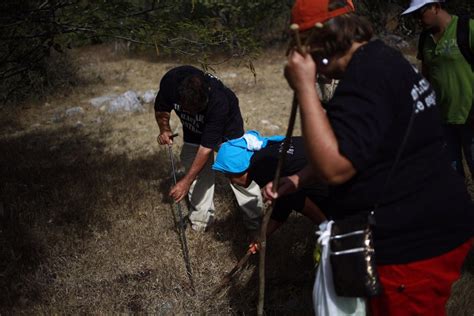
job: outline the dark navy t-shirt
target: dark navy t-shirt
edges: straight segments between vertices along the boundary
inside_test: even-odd
[[[270,141],[267,146],[258,151],[253,154],[248,171],[248,176],[261,187],[265,186],[268,183],[273,180],[276,171],[281,150],[282,150],[283,141],[276,142]],[[287,152],[285,162],[281,171],[281,176],[288,176],[294,174],[302,169],[306,166],[307,162],[304,149],[304,140],[300,137],[292,137]]]
[[[462,178],[458,177],[449,165],[445,148],[440,115],[431,86],[401,54],[380,41],[373,41],[361,47],[355,52],[335,93],[327,108],[327,115],[336,136],[341,154],[349,159],[357,171],[356,175],[346,183],[332,188],[329,201],[324,209],[335,219],[372,210],[381,196],[380,207],[375,211],[376,224],[374,232],[377,261],[381,264],[405,263],[437,256],[456,247],[473,235],[474,227],[474,209]],[[399,163],[384,193],[384,185],[406,131],[413,110],[415,114],[414,123]]]
[[[271,218],[279,222],[284,222],[293,210],[301,212],[305,204],[305,199],[308,198],[313,201],[318,206],[321,201],[327,198],[327,186],[321,183],[317,183],[303,188],[299,191],[289,195],[286,195],[277,199]],[[278,142],[269,142],[266,147],[262,148],[260,151],[256,151],[252,157],[248,171],[248,177],[262,187],[273,180],[275,175],[283,145],[282,141]],[[281,172],[281,177],[293,175],[298,172],[307,165],[307,161],[303,137],[292,137],[286,154],[285,159]]]
[[[223,85],[219,79],[192,66],[181,66],[172,69],[165,74],[161,80],[158,94],[155,100],[155,111],[160,112],[170,112],[174,110],[180,119],[183,127],[183,140],[189,143],[198,144],[208,148],[214,148],[221,143],[228,140],[241,137],[244,133],[242,116],[240,112],[238,99],[232,91]],[[196,114],[192,114],[182,110],[179,103],[177,89],[179,85],[186,77],[191,75],[196,75],[203,76],[209,85],[209,90],[208,101],[206,109]]]

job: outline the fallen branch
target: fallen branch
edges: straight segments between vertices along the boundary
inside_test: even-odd
[[[233,278],[237,273],[239,271],[240,271],[252,255],[256,253],[259,249],[260,248],[257,243],[252,243],[246,253],[233,268],[233,269],[228,272],[223,278],[219,286],[212,292],[212,296],[216,295],[217,294],[226,287],[227,287]]]

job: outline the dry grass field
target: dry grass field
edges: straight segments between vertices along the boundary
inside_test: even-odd
[[[249,263],[225,290],[213,296],[214,289],[245,252],[249,241],[241,217],[225,178],[218,176],[216,190],[216,223],[208,233],[186,231],[196,291],[195,296],[191,291],[167,193],[172,182],[168,153],[155,142],[158,132],[151,104],[146,112],[131,114],[110,114],[90,106],[89,99],[109,94],[119,94],[131,89],[138,91],[157,89],[160,78],[166,71],[183,62],[166,60],[152,61],[146,58],[127,58],[115,56],[107,47],[92,47],[73,52],[81,69],[81,75],[89,84],[58,93],[44,101],[18,105],[0,111],[0,314],[99,314],[122,313],[238,315],[256,314],[258,290],[258,257],[252,258]],[[311,293],[314,273],[311,253],[315,240],[313,227],[304,217],[293,215],[285,226],[274,235],[268,243],[266,310],[268,315],[308,315],[312,314]],[[242,65],[228,63],[213,67],[216,73],[239,97],[246,129],[257,129],[267,135],[285,133],[292,94],[282,76],[283,51],[266,51],[255,63],[257,78]],[[452,315],[472,315],[474,311],[474,260],[471,255],[470,263],[466,265],[462,280],[456,284],[449,306]],[[74,116],[63,115],[67,108],[82,106],[85,112]],[[177,157],[180,145],[179,138],[173,149]],[[172,127],[179,128],[178,120],[173,116]],[[295,133],[300,133],[298,124]]]

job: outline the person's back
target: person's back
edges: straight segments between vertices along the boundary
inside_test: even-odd
[[[224,141],[242,136],[243,132],[243,122],[237,98],[233,92],[222,83],[219,79],[192,66],[187,65],[174,68],[167,72],[163,77],[160,83],[160,89],[155,102],[155,111],[169,111],[174,110],[180,119],[183,125],[184,141],[188,143],[199,144],[209,148],[214,148]],[[181,94],[185,94],[183,83],[189,77],[196,77],[203,81],[205,94],[202,97],[206,106],[195,111],[191,111],[183,107]],[[188,93],[194,101],[200,97]]]
[[[473,209],[462,181],[450,168],[443,147],[443,133],[433,91],[428,82],[398,52],[379,41],[372,41],[355,52],[333,98],[328,104],[327,115],[338,138],[339,151],[351,160],[358,173],[348,182],[332,187],[329,203],[321,205],[335,219],[368,211],[379,201],[376,217],[375,242],[378,264],[403,263],[440,254],[466,239],[472,232],[471,226],[474,222]],[[412,115],[415,122],[410,130],[401,158],[386,188],[385,185]],[[457,218],[469,218],[470,222],[462,225]],[[452,216],[446,217],[446,209],[452,209]],[[358,96],[352,98],[348,102],[348,95]],[[354,118],[350,125],[347,118]],[[418,243],[410,242],[416,238]],[[408,235],[401,232],[412,232]],[[436,225],[442,221],[444,225]]]
[[[336,223],[354,221],[355,216],[366,218],[374,234],[375,259],[365,255],[351,258],[375,260],[383,289],[378,296],[368,298],[372,315],[443,315],[452,284],[459,277],[462,264],[471,246],[474,227],[474,208],[460,177],[451,170],[442,150],[443,135],[434,94],[428,82],[401,55],[380,41],[372,41],[372,28],[368,22],[354,12],[352,1],[297,0],[292,11],[292,20],[310,39],[308,43],[311,54],[301,54],[299,49],[291,49],[285,71],[285,75],[299,102],[302,129],[308,156],[312,169],[291,179],[282,178],[276,194],[271,183],[264,188],[264,197],[274,199],[301,187],[309,179],[321,179],[332,186],[329,203],[321,206]],[[317,74],[341,80],[325,112],[314,86],[314,79]],[[331,243],[329,238],[322,239],[330,233],[326,231],[320,236],[326,252]],[[366,269],[373,273],[373,267],[366,268],[362,259],[360,274]],[[314,297],[317,304],[321,297]],[[333,3],[342,5],[334,8]]]
[[[455,15],[451,15],[443,6],[444,0],[413,0],[409,8],[401,14],[415,14],[421,23],[424,29],[420,36],[418,47],[418,57],[422,62],[422,72],[432,85],[436,93],[437,103],[440,108],[443,121],[447,147],[452,167],[464,176],[464,168],[462,162],[463,152],[472,176],[474,172],[474,161],[472,155],[472,145],[474,137],[474,130],[472,110],[474,99],[474,75],[472,62],[472,53],[474,49],[474,20],[461,19]]]
[[[212,169],[223,173],[234,183],[246,187],[252,180],[262,187],[274,178],[283,146],[283,136],[277,136],[264,137],[254,130],[246,132],[243,137],[226,142],[221,145]],[[321,183],[314,183],[294,193],[276,200],[267,231],[267,237],[286,221],[292,211],[300,212],[317,224],[321,223],[325,218],[323,212],[319,209],[318,204],[327,198],[328,191],[327,186]],[[303,137],[290,137],[288,148],[285,155],[285,162],[282,166],[280,176],[290,176],[307,167],[307,161]]]
[[[443,120],[449,124],[465,124],[467,120],[472,106],[473,98],[473,91],[474,75],[470,64],[462,54],[457,43],[457,32],[459,17],[454,15],[439,39],[437,41],[434,36],[424,36],[423,40],[419,40],[421,45],[419,57],[422,61],[424,72],[437,94],[437,101],[440,106],[442,113]],[[473,32],[471,46],[474,47],[474,31]],[[474,30],[474,21],[471,21],[472,29]]]

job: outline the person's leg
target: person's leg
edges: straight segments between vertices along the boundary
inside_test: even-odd
[[[326,219],[325,215],[315,203],[315,201],[319,199],[316,197],[308,197],[305,190],[301,190],[294,193],[279,198],[275,201],[275,205],[271,217],[271,219],[281,224],[276,227],[277,228],[281,226],[288,218],[293,210],[304,215],[309,219],[315,224],[318,225]]]
[[[323,222],[326,218],[326,217],[321,210],[310,198],[306,197],[305,196],[305,201],[303,209],[302,208],[301,213],[310,219],[314,224],[318,225]]]
[[[277,229],[283,225],[283,223],[278,221],[271,218],[270,217],[267,228],[266,235],[267,238],[271,236]]]
[[[280,198],[275,201],[275,205],[270,219],[267,228],[266,236],[268,237],[272,235],[277,229],[283,225],[293,210],[301,213],[310,219],[315,224],[319,224],[326,219],[326,217],[315,203],[311,199],[306,196],[304,191],[299,191]]]
[[[213,155],[211,157],[196,179],[191,185],[188,194],[191,210],[189,217],[193,230],[202,231],[206,229],[208,223],[214,215],[214,205],[213,201],[215,176],[214,172],[211,168],[213,161]],[[184,143],[180,155],[181,161],[187,173],[193,162],[199,146],[194,144]]]
[[[461,138],[459,129],[459,125],[447,124],[444,127],[446,142],[446,147],[448,155],[452,168],[458,172],[458,173],[464,177],[464,171],[462,161],[462,151]]]
[[[310,219],[314,224],[318,225],[326,219],[325,215],[323,213],[320,208],[316,205],[317,201],[321,200],[321,197],[317,196],[308,196],[306,190],[304,189],[293,193],[279,198],[275,202],[275,204],[271,218],[281,223],[285,222],[293,210],[304,215]]]
[[[468,125],[463,125],[459,128],[461,128],[461,139],[462,147],[465,159],[468,167],[471,174],[471,178],[474,177],[474,152],[473,154],[474,148],[474,129],[472,126]]]
[[[405,264],[377,266],[377,268],[382,286],[383,290],[380,295],[370,299],[371,316],[383,316],[388,315],[392,316],[419,315],[446,315],[446,310],[445,305],[450,296],[452,284],[460,277],[461,269],[467,255],[472,246],[472,239],[456,248],[442,255],[428,259]]]
[[[255,230],[259,229],[262,212],[263,205],[261,193],[260,188],[256,183],[252,181],[250,185],[246,188],[241,186],[230,183],[230,185],[235,196],[238,204],[240,208],[244,213],[244,223],[245,227],[249,230]]]
[[[290,215],[293,210],[301,212],[305,205],[305,201],[306,197],[302,191],[298,191],[298,192],[278,198],[275,202],[271,216],[268,223],[266,236],[268,237],[272,235],[276,230],[284,224]]]

